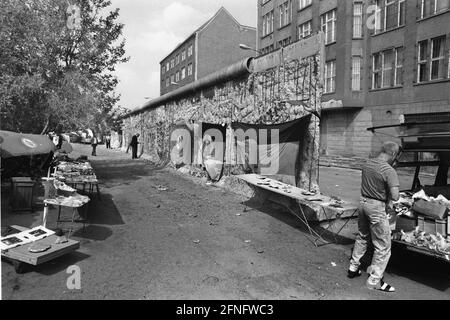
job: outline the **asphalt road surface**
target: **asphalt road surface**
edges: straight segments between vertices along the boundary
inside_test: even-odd
[[[393,295],[365,289],[365,276],[352,280],[345,278],[352,243],[334,244],[317,248],[308,240],[306,230],[300,221],[279,209],[266,208],[243,212],[242,197],[214,186],[208,186],[200,179],[184,175],[169,169],[156,168],[144,160],[131,161],[131,155],[118,151],[111,151],[99,146],[93,165],[101,182],[101,199],[94,199],[89,208],[90,223],[85,229],[79,228],[73,237],[81,242],[81,248],[74,253],[32,269],[24,274],[16,274],[10,263],[2,262],[2,299],[243,299],[450,299],[450,283],[449,264],[415,254],[396,251],[384,278],[398,289]],[[2,226],[18,223],[27,227],[39,224],[40,213],[12,215],[2,205]],[[81,289],[70,290],[67,286],[69,275],[66,269],[74,264],[81,269]],[[75,154],[90,154],[90,146],[75,145]],[[324,180],[328,183],[339,170],[326,169]],[[341,174],[338,185],[345,186],[345,179],[355,179],[346,174]],[[56,210],[51,210],[49,228],[54,223]]]

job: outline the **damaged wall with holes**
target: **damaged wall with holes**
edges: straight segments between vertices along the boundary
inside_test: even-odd
[[[137,133],[141,134],[139,151],[158,164],[170,163],[171,139],[170,133],[177,124],[190,123],[208,123],[221,124],[231,130],[230,125],[233,121],[254,124],[279,124],[300,118],[311,113],[320,114],[322,87],[322,42],[311,38],[310,42],[298,44],[297,55],[294,49],[288,48],[252,61],[249,72],[236,78],[212,85],[160,105],[129,116],[123,122],[124,149],[128,146],[131,136]],[[300,173],[296,178],[298,187],[312,186],[317,191],[319,147],[319,117],[313,116],[304,144],[300,149],[308,163],[304,166],[312,169]],[[239,166],[231,166],[225,162],[225,175],[243,173]],[[304,50],[306,45],[309,50]]]

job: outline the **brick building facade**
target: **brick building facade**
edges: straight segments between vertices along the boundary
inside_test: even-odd
[[[371,134],[366,128],[400,123],[403,115],[422,114],[424,119],[436,113],[450,113],[450,0],[345,0],[258,0],[258,49],[264,54],[322,30],[325,34],[325,73],[321,133],[321,151],[323,155],[351,157],[365,157],[377,151],[381,143],[391,137]]]
[[[239,48],[239,44],[244,44],[254,48],[256,44],[256,28],[241,25],[223,6],[215,15],[188,37],[160,62],[160,94],[163,95],[195,81],[207,75],[223,68],[247,57],[256,55],[250,51],[245,51]]]

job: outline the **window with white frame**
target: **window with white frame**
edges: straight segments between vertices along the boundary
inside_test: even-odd
[[[179,53],[176,57],[176,64],[177,66],[180,62],[180,57]]]
[[[166,64],[166,69],[168,72],[170,68],[170,64],[168,61]]]
[[[372,56],[372,89],[377,89],[381,88],[382,80],[382,55],[381,53],[377,53]]]
[[[433,80],[443,79],[445,76],[444,66],[445,56],[445,36],[435,38],[431,40],[431,62],[430,75],[430,79]]]
[[[299,8],[300,10],[312,4],[312,0],[299,0]]]
[[[358,56],[353,56],[352,59],[352,90],[355,91],[360,91],[361,89],[361,79],[362,61],[362,57]]]
[[[171,67],[172,69],[175,65],[175,60],[173,59],[171,59]]]
[[[193,74],[193,66],[192,64],[188,64],[187,69],[187,75],[190,76]]]
[[[393,29],[401,26],[405,24],[405,0],[376,0],[375,23],[375,28],[374,33],[377,33]]]
[[[353,38],[362,38],[363,26],[363,3],[361,2],[355,2],[353,5]]]
[[[311,34],[312,33],[311,20],[309,21],[304,23],[298,26],[298,39],[303,39],[309,37]]]
[[[171,84],[175,82],[175,76],[173,73],[170,78],[171,80],[170,79],[171,83]]]
[[[403,83],[403,47],[397,48],[389,49],[373,54],[372,69],[372,89],[388,88],[390,87],[401,86]]]
[[[164,74],[165,72],[165,66],[163,65],[161,69],[161,73]]]
[[[392,87],[393,73],[393,69],[394,55],[393,50],[386,50],[382,52],[382,88]]]
[[[448,55],[448,71],[447,78],[450,79],[450,50],[449,48]]]
[[[262,35],[265,36],[266,36],[272,33],[273,32],[274,18],[274,11],[272,10],[263,16],[263,22]]]
[[[325,36],[325,44],[328,44],[336,41],[336,9],[335,9],[326,13],[321,16],[321,30],[324,32]]]
[[[181,70],[181,78],[182,80],[185,79],[186,75],[186,69],[184,66]]]
[[[399,86],[403,85],[403,52],[404,52],[403,48],[396,48],[395,51],[395,63],[394,86]]]
[[[292,4],[291,0],[288,0],[279,6],[279,10],[280,16],[279,15],[280,21],[280,28],[286,26],[291,23],[292,17]]]
[[[181,54],[181,59],[183,62],[186,58],[186,50],[183,50]]]
[[[336,74],[336,61],[334,60],[326,62],[325,67],[325,80],[324,93],[331,93],[335,92]]]
[[[191,44],[188,48],[187,54],[188,56],[189,57],[193,55],[193,47]]]
[[[427,62],[428,41],[426,40],[424,41],[419,42],[418,47],[418,64],[417,73],[418,71],[417,78],[417,82],[422,83],[420,82],[424,82],[428,80],[427,75],[427,70],[428,60]]]
[[[178,82],[180,81],[180,73],[178,70],[176,73],[175,81]]]
[[[424,18],[430,16],[446,11],[450,9],[450,0],[419,0],[420,2],[420,18]]]

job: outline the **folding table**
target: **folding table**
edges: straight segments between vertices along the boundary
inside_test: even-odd
[[[337,233],[333,233],[335,241],[337,241],[336,235],[339,235],[352,218],[358,213],[358,207],[347,204],[343,204],[339,207],[333,206],[333,199],[324,195],[310,196],[305,196],[306,190],[285,184],[276,180],[256,174],[249,174],[245,175],[238,175],[237,178],[249,184],[253,189],[253,196],[256,192],[255,186],[257,187],[297,201],[299,205],[294,207],[300,209],[300,214],[295,210],[293,205],[283,203],[284,206],[293,214],[307,227],[309,232],[315,239],[313,242],[316,247],[320,246],[317,244],[320,240],[325,245],[331,243],[323,239],[324,232],[328,231],[341,219],[348,218],[345,224],[339,229]],[[310,226],[309,220],[321,222],[326,220],[329,226],[319,233]],[[315,217],[308,217],[302,206],[312,209],[315,213]],[[283,191],[288,189],[289,192]]]

